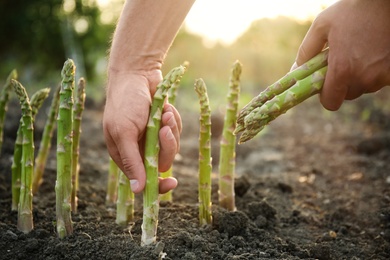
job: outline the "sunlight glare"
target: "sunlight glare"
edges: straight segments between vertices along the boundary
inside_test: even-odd
[[[338,1],[336,0],[275,0],[271,1],[235,0],[196,0],[187,17],[185,23],[186,28],[191,32],[206,37],[206,42],[210,43],[218,41],[225,44],[230,44],[241,34],[248,28],[253,21],[263,18],[275,18],[279,16],[285,16],[292,17],[299,20],[311,20],[326,7]]]

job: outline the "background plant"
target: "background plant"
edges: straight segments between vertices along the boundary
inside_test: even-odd
[[[68,59],[64,64],[61,74],[62,78],[60,94],[60,100],[57,121],[57,177],[55,189],[56,191],[56,219],[57,231],[59,238],[63,238],[73,233],[73,225],[71,215],[71,195],[72,189],[71,185],[72,171],[72,146],[73,138],[72,134],[73,124],[73,95],[75,76],[75,66],[72,60]]]
[[[238,105],[240,90],[240,77],[242,69],[242,65],[238,60],[232,65],[231,74],[229,82],[229,89],[227,99],[226,111],[224,121],[222,137],[220,143],[219,177],[219,205],[231,211],[235,211],[235,196],[234,189],[235,167],[235,160],[236,136],[233,134],[236,127],[236,122],[238,110]]]
[[[81,129],[82,114],[84,110],[85,98],[86,98],[85,89],[85,79],[80,77],[77,87],[76,94],[76,98],[74,106],[73,115],[73,126],[72,131],[73,135],[72,154],[72,191],[71,202],[72,210],[75,214],[77,211],[77,192],[79,189],[79,172],[80,168],[79,161],[79,145],[80,141]]]
[[[5,116],[6,112],[7,112],[9,97],[12,90],[11,79],[17,79],[17,74],[16,70],[12,70],[8,77],[7,78],[5,83],[0,93],[0,156],[3,142],[3,131]]]
[[[212,170],[211,157],[211,114],[208,95],[207,94],[207,89],[203,79],[197,79],[195,82],[195,90],[198,95],[199,99],[200,109],[200,115],[199,122],[200,120],[199,141],[199,185],[198,189],[199,195],[199,221],[201,225],[211,224],[212,220],[211,199],[211,174]]]

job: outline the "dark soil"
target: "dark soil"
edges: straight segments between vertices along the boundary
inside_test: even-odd
[[[35,228],[30,234],[24,234],[16,229],[17,214],[11,211],[10,171],[16,129],[20,114],[17,105],[11,106],[8,114],[0,165],[0,259],[390,259],[390,112],[376,102],[382,99],[375,95],[345,104],[342,110],[335,112],[324,111],[315,98],[299,106],[273,122],[261,136],[237,147],[236,212],[228,212],[218,207],[217,188],[218,154],[221,116],[213,116],[213,178],[213,225],[200,227],[198,223],[197,194],[198,127],[197,114],[182,113],[184,125],[180,157],[174,164],[174,173],[180,184],[173,194],[173,203],[163,202],[160,209],[157,246],[140,247],[142,207],[142,197],[138,195],[134,222],[124,229],[115,224],[115,209],[105,207],[106,185],[108,166],[108,156],[103,139],[101,126],[102,106],[90,104],[84,114],[81,153],[79,204],[78,212],[73,214],[74,234],[62,240],[57,237],[55,226],[55,194],[54,189],[56,166],[54,144],[45,174],[45,181],[34,200],[34,220]],[[36,121],[36,132],[37,148],[45,119],[44,115]]]

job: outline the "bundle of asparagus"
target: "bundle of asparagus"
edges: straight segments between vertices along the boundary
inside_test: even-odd
[[[243,132],[239,139],[239,143],[243,143],[253,138],[268,124],[277,117],[284,113],[288,110],[310,97],[319,92],[323,85],[327,69],[327,65],[328,49],[325,50],[301,66],[290,72],[270,86],[249,102],[240,112],[237,121],[236,134]]]

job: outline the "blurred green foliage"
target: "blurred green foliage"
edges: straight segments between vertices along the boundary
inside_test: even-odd
[[[0,34],[3,38],[0,42],[0,75],[7,75],[14,67],[19,71],[21,82],[29,83],[49,81],[53,84],[59,80],[59,74],[66,58],[73,58],[78,66],[78,70],[82,72],[84,77],[92,79],[96,77],[96,65],[100,58],[105,58],[114,26],[114,24],[104,24],[100,22],[101,11],[95,0],[74,0],[68,1],[68,7],[64,9],[63,0],[9,0],[0,2],[0,16],[3,20],[0,24]]]
[[[312,22],[301,22],[285,17],[279,17],[274,19],[261,19],[256,21],[232,44],[228,46],[218,43],[211,47],[206,47],[203,43],[203,39],[199,36],[190,34],[184,29],[179,32],[169,52],[164,67],[164,71],[185,61],[189,61],[189,68],[182,80],[182,89],[177,100],[177,106],[185,108],[192,103],[196,109],[196,96],[193,92],[193,83],[196,78],[203,78],[208,88],[211,107],[214,111],[224,104],[227,91],[231,66],[235,60],[239,60],[243,65],[243,70],[241,78],[241,90],[240,107],[247,103],[250,99],[289,71],[293,63],[300,44]],[[187,101],[194,98],[194,102]]]
[[[0,44],[0,75],[7,75],[14,67],[18,70],[20,81],[29,88],[33,85],[40,89],[44,85],[56,85],[59,81],[59,74],[65,60],[70,57],[75,61],[77,68],[77,77],[83,76],[87,78],[88,86],[87,96],[91,92],[104,94],[107,55],[116,19],[125,0],[114,0],[103,10],[96,0],[13,0],[11,1],[0,1],[0,14],[3,21],[0,25],[0,35],[4,36]],[[200,36],[189,33],[184,25],[178,34],[168,54],[163,67],[163,74],[187,60],[190,64],[188,70],[182,80],[182,90],[179,90],[178,105],[182,104],[188,106],[187,98],[194,98],[193,106],[197,109],[196,96],[193,92],[193,84],[196,78],[203,78],[208,86],[212,108],[216,109],[224,101],[227,90],[231,65],[237,59],[243,63],[241,104],[248,102],[253,96],[286,73],[290,68],[295,58],[296,52],[311,22],[298,22],[292,19],[284,17],[280,17],[273,19],[263,19],[256,21],[232,45],[225,45],[218,43],[211,47],[207,47]],[[110,23],[103,18],[107,9],[115,10]],[[93,86],[100,87],[99,91],[94,91]]]

